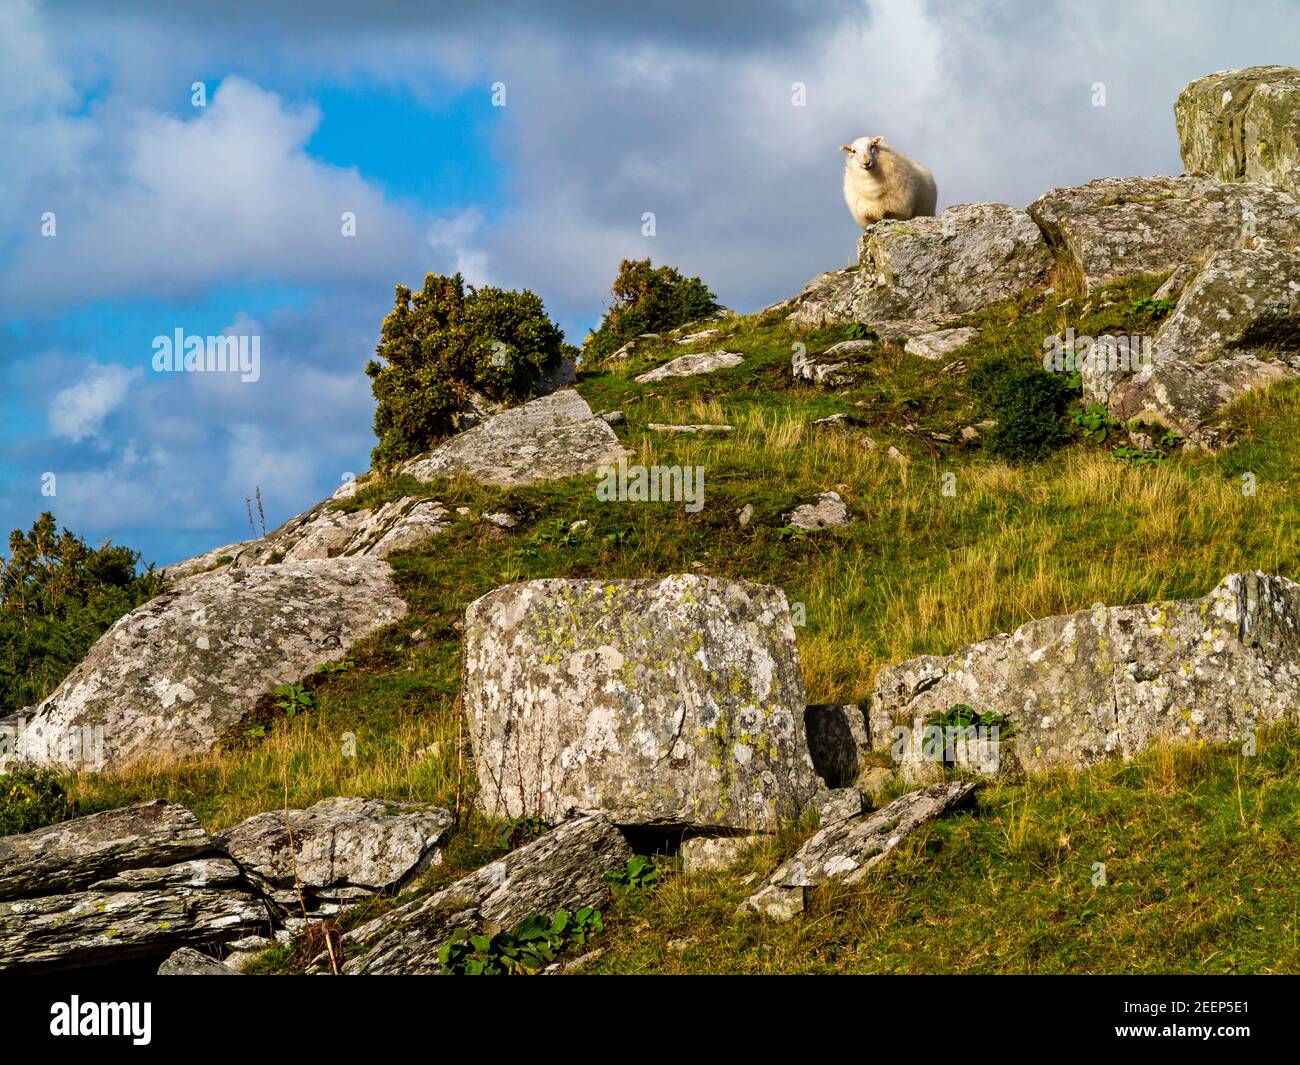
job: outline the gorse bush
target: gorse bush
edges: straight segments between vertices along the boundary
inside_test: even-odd
[[[93,643],[114,621],[161,591],[162,579],[150,569],[138,574],[139,553],[109,544],[96,549],[65,528],[59,533],[53,515],[46,511],[26,534],[15,529],[9,539],[9,560],[0,560],[0,713],[15,711],[44,699],[82,659]]]
[[[376,466],[384,469],[428,450],[441,439],[461,428],[470,399],[476,394],[493,401],[508,403],[526,398],[540,377],[557,368],[564,358],[576,356],[576,349],[564,342],[563,332],[547,316],[542,300],[532,292],[466,287],[460,274],[448,276],[429,273],[419,293],[397,285],[394,309],[384,319],[376,355],[366,366],[377,404],[373,427],[380,442],[371,455]]]
[[[1041,458],[1069,441],[1070,433],[1063,415],[1069,394],[1063,380],[1035,365],[1003,356],[989,356],[977,363],[970,373],[969,382],[972,390],[997,423],[986,435],[986,446],[990,453],[1012,461],[1020,461]]]
[[[671,266],[652,267],[650,260],[622,260],[612,290],[615,301],[596,330],[584,343],[584,354],[594,361],[611,354],[637,335],[648,332],[663,332],[720,310],[714,295],[698,277],[685,278]]]
[[[55,771],[46,769],[24,769],[0,775],[0,837],[23,833],[67,820],[75,815],[75,807],[65,791]]]

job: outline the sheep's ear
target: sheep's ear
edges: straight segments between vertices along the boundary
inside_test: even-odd
[[[853,153],[853,148],[849,145],[842,145],[840,149],[843,152],[851,154]]]
[[[881,136],[873,137],[870,143],[870,147],[874,149],[883,146],[883,137]]]

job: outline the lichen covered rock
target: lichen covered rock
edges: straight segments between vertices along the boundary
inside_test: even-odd
[[[260,697],[278,684],[294,682],[347,651],[358,639],[403,617],[407,609],[386,563],[377,559],[356,558],[295,562],[241,569],[225,568],[179,580],[173,588],[119,619],[93,646],[87,656],[37,709],[15,744],[17,758],[37,764],[86,769],[119,768],[150,758],[173,760],[208,753],[226,730],[239,723]]]
[[[1278,186],[1300,201],[1300,69],[1282,66],[1263,66],[1215,73],[1187,84],[1174,105],[1175,118],[1184,166],[1189,172],[1208,175],[1222,181],[1256,181]]]
[[[774,587],[681,574],[661,580],[537,580],[497,589],[473,603],[467,610],[464,697],[480,784],[479,803],[490,816],[539,817],[552,824],[576,813],[601,813],[622,824],[773,830],[782,819],[795,816],[818,787],[804,736],[802,683],[792,623],[784,594]]]
[[[892,751],[908,776],[924,778],[936,771],[939,760],[1004,772],[1032,772],[1061,767],[1081,767],[1111,757],[1131,757],[1159,739],[1180,742],[1242,742],[1258,727],[1296,716],[1300,706],[1300,586],[1282,577],[1252,572],[1229,575],[1205,598],[1093,609],[1029,622],[1013,632],[975,643],[950,656],[923,656],[879,671],[868,716],[874,748]],[[975,742],[939,743],[926,726],[943,727],[943,719],[960,703],[999,729]]]
[[[744,356],[726,351],[712,351],[708,352],[680,356],[654,369],[638,375],[634,381],[643,384],[709,373],[739,365],[744,362]],[[702,338],[705,334],[700,334],[678,342],[683,343]]]

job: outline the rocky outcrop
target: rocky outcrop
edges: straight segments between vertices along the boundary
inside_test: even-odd
[[[733,835],[729,836],[696,836],[682,840],[678,855],[683,873],[689,876],[700,873],[724,871],[735,866],[760,837],[753,835]]]
[[[418,975],[439,973],[438,951],[457,929],[489,934],[512,927],[523,918],[604,905],[609,896],[606,874],[624,867],[633,853],[617,829],[602,817],[586,817],[561,824],[536,840],[427,897],[401,906],[343,935],[344,975]],[[314,970],[328,971],[320,960]]]
[[[1255,181],[1278,186],[1300,201],[1300,70],[1293,67],[1263,66],[1215,73],[1188,84],[1174,105],[1175,118],[1185,169],[1190,172],[1207,175],[1221,181]]]
[[[1088,289],[1124,277],[1164,273],[1223,248],[1290,246],[1300,237],[1300,205],[1280,189],[1257,183],[1225,183],[1197,176],[1109,178],[1099,179],[1078,187],[1053,189],[1030,205],[1028,211],[1052,244],[1060,249],[1082,272]]]
[[[965,800],[974,789],[974,783],[954,781],[935,785],[908,794],[869,816],[852,816],[834,820],[808,840],[791,859],[779,867],[760,889],[743,902],[738,912],[755,914],[779,921],[789,920],[805,910],[807,890],[829,882],[857,883],[882,861],[912,832]]]
[[[681,574],[660,580],[536,580],[497,589],[470,605],[466,617],[464,704],[470,723],[482,807],[491,817],[538,817],[553,824],[575,813],[601,813],[617,823],[769,831],[796,814],[818,788],[803,730],[803,688],[792,623],[784,594],[774,587]]]
[[[851,341],[846,343],[856,346],[846,349],[844,344],[835,345],[818,357],[811,357],[800,347],[792,354],[791,371],[795,379],[818,387],[837,388],[850,386],[855,379],[848,362],[835,360],[836,355],[854,352],[875,345],[873,341]]]
[[[1013,297],[1044,282],[1053,259],[1040,231],[1026,213],[1004,204],[984,203],[951,206],[939,216],[877,222],[859,240],[859,267],[818,275],[796,299],[789,319],[793,324],[812,328],[841,323],[883,323],[895,320],[922,320],[921,331],[934,330],[943,322]]]
[[[820,494],[816,503],[801,504],[782,517],[788,525],[808,531],[814,531],[826,528],[848,526],[852,520],[849,510],[843,499],[837,492],[829,491]]]
[[[916,335],[907,339],[904,346],[906,352],[931,361],[942,359],[968,344],[978,333],[977,329],[969,327],[960,327]]]
[[[88,769],[119,768],[149,758],[172,760],[207,753],[274,685],[293,682],[339,656],[360,638],[403,617],[407,609],[386,563],[376,559],[356,558],[297,562],[233,570],[226,568],[190,577],[122,618],[95,643],[86,657],[37,709],[15,744],[17,758],[38,764]]]
[[[264,904],[246,891],[237,866],[221,856],[192,813],[178,806],[159,801],[101,813],[0,840],[0,970],[36,971],[62,969],[164,955],[182,945],[219,944],[267,926],[268,915]]]
[[[1008,773],[1084,766],[1109,757],[1130,757],[1159,740],[1178,742],[1239,742],[1256,728],[1296,715],[1300,702],[1300,587],[1285,578],[1254,572],[1229,575],[1203,599],[1103,608],[1029,622],[1015,631],[969,645],[952,656],[925,656],[880,670],[871,702],[869,724],[874,748],[891,751],[909,777],[925,778],[943,762]],[[945,723],[959,705],[988,723],[963,726],[955,742]]]
[[[1213,424],[1216,415],[1227,405],[1247,392],[1300,373],[1300,252],[1257,248],[1224,251],[1214,254],[1184,290],[1178,304],[1154,337],[1150,362],[1135,373],[1114,370],[1114,365],[1134,365],[1129,349],[1119,350],[1106,367],[1105,337],[1095,343],[1083,375],[1085,396],[1108,404],[1111,414],[1126,424],[1132,420],[1170,430],[1190,443],[1213,447],[1222,442]]]
[[[497,414],[473,428],[450,438],[425,456],[409,461],[401,470],[423,481],[462,474],[487,484],[511,486],[582,475],[615,463],[626,454],[609,424],[594,415],[585,401],[574,390],[562,390]]]
[[[266,812],[247,819],[222,835],[223,847],[262,894],[284,908],[320,909],[382,892],[400,890],[425,869],[441,860],[441,847],[454,819],[448,811],[425,804],[353,797],[326,798],[306,809]]]
[[[745,361],[742,355],[724,351],[712,351],[708,352],[680,356],[654,369],[638,375],[635,379],[636,383],[647,384],[677,378],[689,377],[709,373],[739,365]],[[692,337],[678,343],[685,343],[700,337]]]

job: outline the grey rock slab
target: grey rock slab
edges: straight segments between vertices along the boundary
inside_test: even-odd
[[[184,947],[177,950],[162,962],[157,971],[158,976],[183,975],[240,975],[237,970],[219,960],[188,947]]]
[[[573,814],[601,813],[617,823],[769,831],[797,813],[818,788],[803,732],[803,686],[788,603],[779,588],[689,574],[654,580],[535,580],[500,588],[474,602],[467,610],[463,700],[469,720],[482,809],[491,817],[539,817],[553,824]]]
[[[847,526],[852,520],[848,507],[837,492],[829,491],[820,494],[816,502],[797,506],[794,510],[782,517],[786,523],[808,531],[814,531],[826,528]]]
[[[1058,246],[1082,272],[1089,291],[1108,281],[1134,276],[1164,273],[1223,248],[1291,246],[1300,234],[1300,204],[1279,189],[1257,183],[1226,183],[1191,175],[1175,177],[1115,177],[1095,180],[1083,186],[1053,189],[1027,208],[1053,245]]]
[[[804,844],[792,858],[777,869],[762,887],[742,903],[738,913],[754,913],[778,921],[789,920],[804,911],[808,889],[830,882],[857,883],[890,854],[908,835],[966,799],[974,789],[974,783],[955,781],[935,785],[909,793],[868,817],[850,817],[835,821],[820,830]]]
[[[978,330],[970,327],[960,327],[914,336],[908,339],[905,344],[905,351],[928,360],[939,360],[951,354],[964,346],[978,335]]]
[[[586,817],[562,823],[532,842],[423,899],[408,903],[343,935],[344,974],[433,974],[441,971],[437,952],[457,928],[488,933],[511,928],[522,919],[535,915],[550,916],[562,909],[572,912],[586,906],[602,907],[610,898],[606,874],[624,867],[633,852],[616,828],[603,817]],[[318,958],[315,971],[328,971]]]
[[[37,709],[14,746],[17,757],[38,764],[87,769],[119,768],[152,758],[170,761],[208,753],[227,729],[238,724],[261,696],[278,684],[294,682],[347,651],[357,640],[403,617],[407,609],[386,562],[368,558],[341,558],[212,571],[183,579],[170,590],[122,617],[94,644],[84,660]]]
[[[445,441],[427,455],[407,462],[401,470],[423,481],[463,474],[487,484],[513,486],[583,475],[612,464],[627,453],[606,421],[594,416],[586,402],[574,390],[561,390],[490,417],[480,424]]]
[[[270,811],[250,817],[221,835],[225,850],[255,885],[267,892],[292,892],[296,883],[309,896],[355,899],[377,892],[399,889],[441,857],[441,847],[454,819],[448,811],[428,804],[353,797],[326,798],[305,809]]]
[[[915,779],[934,774],[941,759],[988,772],[1018,773],[1082,767],[1110,758],[1131,757],[1156,742],[1241,742],[1249,731],[1285,719],[1295,720],[1300,703],[1300,586],[1285,578],[1257,572],[1230,574],[1204,598],[1091,609],[1029,622],[1012,632],[974,643],[949,656],[924,656],[879,670],[868,720],[875,749],[891,751],[906,776]],[[939,741],[927,723],[961,703],[982,715],[1005,715],[1011,735],[967,734]]]
[[[684,355],[674,359],[663,365],[636,376],[635,381],[643,384],[678,378],[695,376],[739,365],[745,361],[743,355],[724,351],[711,351],[697,354]]]
[[[158,800],[85,816],[18,835],[0,838],[0,899],[13,899],[34,895],[74,891],[130,870],[184,863],[213,853],[214,844],[193,813],[180,805]]]
[[[689,876],[700,873],[724,871],[734,867],[761,837],[753,835],[734,836],[695,836],[683,840],[678,851],[683,873]]]

